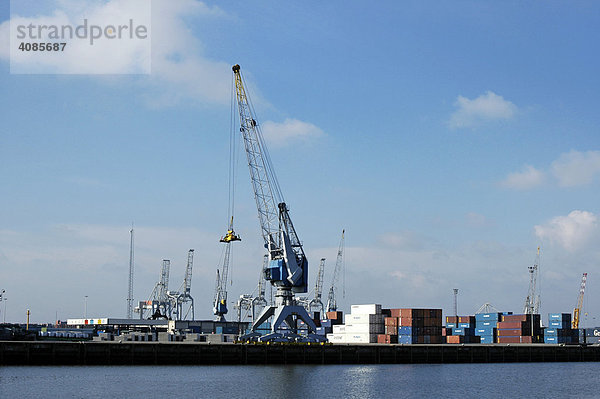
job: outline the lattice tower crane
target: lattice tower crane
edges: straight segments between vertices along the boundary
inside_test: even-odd
[[[580,315],[581,311],[583,307],[583,301],[586,283],[587,277],[587,273],[583,273],[580,289],[578,297],[577,304],[573,312],[572,329],[579,329]]]
[[[221,269],[217,268],[217,276],[215,292],[213,303],[213,312],[216,317],[216,321],[225,321],[225,315],[228,311],[227,306],[227,294],[228,274],[231,255],[231,243],[237,241],[241,241],[240,237],[235,232],[233,228],[233,217],[232,215],[228,230],[224,237],[220,238],[220,242],[225,243],[224,257],[222,258]]]
[[[332,283],[328,293],[328,298],[326,307],[328,312],[335,311],[337,310],[336,294],[337,290],[337,286],[340,273],[344,263],[344,249],[345,233],[345,229],[343,229],[341,237],[337,254],[336,264],[333,272]]]
[[[528,270],[530,278],[528,294],[525,300],[523,314],[538,314],[541,302],[540,298],[539,287],[537,286],[538,280],[539,271],[540,255],[540,247],[538,246],[537,250],[537,254],[533,265],[528,267]]]
[[[324,275],[324,271],[326,258],[321,258],[314,290],[314,298],[310,300],[309,304],[309,308],[311,312],[318,312],[321,314],[323,313],[324,307],[322,300],[322,291]]]
[[[194,300],[191,296],[191,286],[193,262],[194,249],[190,249],[188,253],[186,269],[183,282],[178,291],[168,291],[167,294],[170,300],[176,320],[185,320],[191,314],[192,320],[195,318],[194,313]],[[189,303],[190,304],[184,312],[184,304]]]
[[[290,338],[297,332],[297,320],[302,319],[313,333],[317,330],[315,324],[303,307],[297,305],[294,297],[294,293],[306,293],[308,277],[308,261],[289,215],[289,210],[284,200],[253,108],[248,97],[239,65],[234,65],[232,69],[240,124],[240,130],[243,140],[262,234],[269,257],[269,264],[265,273],[266,277],[277,290],[275,305],[266,307],[261,314],[254,322],[252,327],[253,331],[268,318],[273,317],[272,333],[260,339],[269,340],[285,339],[284,334],[277,333],[283,323],[287,324]]]

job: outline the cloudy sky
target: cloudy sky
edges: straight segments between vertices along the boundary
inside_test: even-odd
[[[7,1],[0,5],[0,289],[6,289],[7,321],[23,322],[28,308],[35,323],[83,316],[86,294],[89,316],[124,317],[126,309],[130,225],[134,222],[136,234],[135,300],[147,299],[159,275],[162,259],[171,259],[171,290],[181,285],[188,248],[196,251],[192,288],[199,318],[211,318],[215,272],[223,247],[218,241],[227,228],[231,66],[240,63],[294,223],[311,263],[311,287],[320,257],[327,257],[325,285],[329,286],[341,230],[346,228],[345,297],[338,300],[345,310],[358,303],[380,303],[387,307],[434,307],[452,313],[453,288],[459,288],[459,314],[472,314],[486,302],[503,311],[521,312],[528,287],[528,269],[541,246],[540,277],[542,312],[573,312],[583,271],[589,273],[586,297],[587,326],[600,325],[600,229],[599,225],[600,171],[600,57],[597,51],[599,4],[595,2],[385,1],[375,4],[359,1],[257,2],[202,2],[195,0],[151,1],[151,73],[126,74],[144,55],[135,45],[115,52],[98,43],[96,58],[53,54],[38,64],[53,74],[21,74],[11,68],[10,22],[26,18],[76,24],[84,14],[102,20],[135,12],[127,1],[19,1],[11,10]],[[262,262],[262,242],[245,159],[238,157],[235,226],[243,241],[235,244],[229,298],[254,291]]]

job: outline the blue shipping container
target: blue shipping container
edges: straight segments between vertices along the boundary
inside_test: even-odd
[[[447,323],[446,326],[448,328],[456,328],[457,326],[457,324],[455,323]]]
[[[549,313],[548,316],[548,320],[551,321],[568,321],[570,324],[571,320],[571,314],[567,313]]]
[[[471,324],[469,323],[458,323],[458,328],[471,328]]]
[[[497,323],[497,321],[477,321],[476,324],[476,328],[495,327],[496,327]]]
[[[480,336],[492,336],[496,335],[496,329],[492,327],[493,328],[488,328],[490,327],[486,328],[476,328],[475,331],[475,335]]]
[[[484,335],[482,336],[480,336],[480,343],[484,344],[491,343],[495,343],[494,336]]]
[[[413,332],[413,328],[409,326],[400,326],[398,329],[398,335],[405,335],[412,336]]]
[[[475,331],[473,328],[453,328],[452,331],[452,335],[458,335],[473,336]]]
[[[500,320],[501,313],[477,313],[479,314],[475,314],[475,316],[476,322],[483,321],[492,321],[496,322]]]
[[[549,327],[560,328],[566,329],[571,328],[571,324],[570,321],[556,321],[552,320],[550,321],[549,322]]]
[[[413,342],[412,336],[410,335],[399,335],[398,338],[398,343],[401,344],[412,344]]]

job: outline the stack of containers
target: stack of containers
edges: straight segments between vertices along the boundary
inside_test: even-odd
[[[384,334],[379,334],[377,342],[380,343],[398,343],[398,332],[400,313],[400,309],[383,309],[382,312],[384,316]]]
[[[544,343],[550,344],[569,343],[579,343],[579,331],[576,329],[572,329],[571,322],[571,314],[567,313],[548,313],[549,326],[544,331]]]
[[[384,317],[380,304],[369,304],[367,305],[352,305],[350,314],[345,316],[343,325],[333,325],[333,333],[327,335],[329,342],[340,343],[377,343],[378,335],[384,333]]]
[[[475,329],[476,321],[475,316],[446,316],[446,343],[480,343],[480,338],[475,335]]]
[[[320,327],[318,327],[317,332],[320,335],[325,335],[333,333],[333,325],[342,325],[343,315],[343,311],[332,311],[325,314],[326,318],[320,321]]]
[[[442,309],[422,309],[404,308],[402,309],[390,310],[393,312],[400,311],[400,315],[398,323],[398,343],[405,344],[440,344],[443,342],[442,331]]]
[[[480,337],[480,341],[482,344],[489,343],[495,343],[497,335],[497,324],[501,319],[502,313],[481,313],[475,314],[475,335]]]
[[[502,315],[501,321],[497,323],[497,343],[537,343],[543,340],[543,336],[540,324],[540,314],[524,314],[522,315]]]

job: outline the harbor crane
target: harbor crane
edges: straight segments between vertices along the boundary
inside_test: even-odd
[[[583,301],[586,283],[587,277],[587,273],[583,273],[580,289],[578,297],[577,304],[573,312],[572,329],[579,329],[580,319],[580,314],[582,310],[583,306]]]
[[[261,341],[299,339],[297,325],[298,318],[304,322],[311,333],[316,331],[316,325],[303,307],[297,304],[294,295],[307,292],[308,272],[308,261],[289,214],[289,208],[284,200],[253,108],[247,94],[240,66],[236,64],[232,67],[240,126],[240,130],[243,140],[263,238],[269,258],[269,264],[265,271],[265,277],[276,289],[275,305],[265,307],[253,323],[251,331],[256,332],[257,327],[272,317],[271,334],[261,337]],[[281,328],[284,322],[287,326],[285,332]]]
[[[161,271],[159,280],[155,285],[149,299],[146,301],[140,301],[138,306],[133,310],[140,314],[140,319],[147,318],[155,319],[164,318],[170,318],[171,310],[171,303],[167,294],[168,288],[170,268],[170,260],[165,259],[162,263]]]
[[[314,290],[314,297],[310,301],[308,305],[311,312],[318,312],[322,315],[324,309],[324,305],[322,301],[322,291],[324,275],[324,271],[326,258],[321,258]]]
[[[332,283],[328,295],[327,305],[326,307],[328,312],[335,311],[337,310],[336,294],[339,275],[343,266],[344,260],[344,250],[345,232],[345,228],[342,232],[342,234],[337,254],[336,264],[333,272]]]
[[[228,312],[227,305],[227,292],[228,274],[231,255],[231,243],[237,241],[241,241],[241,239],[235,232],[233,228],[233,215],[230,220],[229,227],[226,234],[219,241],[226,244],[223,258],[221,265],[221,269],[217,268],[217,275],[215,291],[213,302],[213,312],[216,317],[216,321],[225,321],[225,316]]]
[[[190,249],[188,252],[187,264],[183,283],[177,291],[168,291],[167,294],[171,304],[172,314],[174,314],[176,320],[186,320],[191,314],[191,320],[195,319],[194,310],[194,300],[191,296],[191,285],[193,262],[194,249]],[[186,308],[184,304],[190,304]]]
[[[538,246],[537,250],[537,254],[533,265],[528,267],[529,274],[530,278],[528,294],[525,300],[523,314],[538,314],[539,312],[541,302],[538,284],[539,267],[540,259],[540,247]]]

